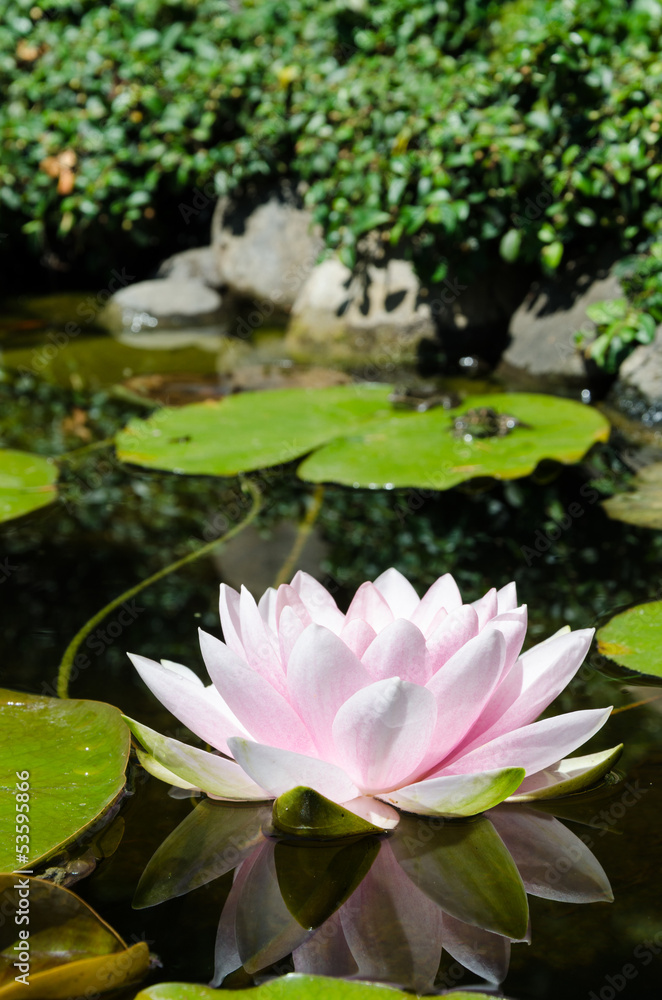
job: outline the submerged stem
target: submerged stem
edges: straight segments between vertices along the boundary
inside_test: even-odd
[[[53,457],[56,463],[74,461],[88,454],[88,453],[110,447],[116,442],[113,436],[108,438],[99,440],[62,453]]]
[[[276,589],[282,584],[288,582],[319,514],[322,504],[324,493],[324,486],[320,484],[315,487],[312,496],[312,502],[305,515],[299,524],[296,536],[291,549],[276,577],[273,585]]]
[[[215,548],[240,533],[257,517],[261,507],[261,494],[257,485],[250,480],[245,480],[243,486],[252,496],[252,505],[245,518],[224,534],[158,571],[115,598],[84,624],[74,637],[65,651],[58,672],[57,693],[60,698],[67,698],[70,676],[76,654],[82,642],[99,623],[113,610],[149,586],[186,565],[207,554]]]

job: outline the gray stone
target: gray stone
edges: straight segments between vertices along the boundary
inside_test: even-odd
[[[393,366],[415,357],[417,345],[423,337],[434,337],[435,329],[429,307],[420,300],[420,285],[411,265],[404,260],[391,260],[383,267],[368,265],[363,273],[355,275],[337,259],[331,258],[317,266],[302,289],[294,305],[286,339],[286,346],[294,357],[303,359],[316,358],[341,362],[369,361],[385,366]]]
[[[662,423],[662,324],[657,328],[654,341],[650,344],[638,346],[625,360],[620,367],[617,381],[610,392],[610,400],[629,417],[640,420],[646,425],[658,428]]]
[[[157,278],[168,278],[176,280],[193,280],[215,289],[223,285],[222,275],[219,270],[217,255],[211,245],[187,250],[177,253],[163,261],[157,272]]]
[[[501,360],[505,366],[525,372],[529,375],[576,379],[586,377],[586,362],[575,341],[576,332],[582,332],[589,340],[593,338],[596,326],[586,315],[586,307],[602,300],[622,297],[624,292],[615,274],[576,268],[569,271],[559,281],[550,280],[534,285],[524,301],[514,314],[510,326],[510,343]]]
[[[109,301],[99,321],[112,330],[130,330],[135,333],[148,329],[212,324],[219,320],[222,303],[221,295],[199,281],[174,276],[169,278],[149,280],[135,283],[116,292]]]
[[[284,184],[266,195],[255,193],[253,199],[247,195],[243,201],[231,202],[228,198],[221,199],[217,205],[212,224],[212,242],[219,270],[228,289],[240,297],[258,302],[269,301],[285,314],[289,313],[302,286],[309,276],[324,245],[319,227],[314,226],[309,212],[301,207],[291,188]]]

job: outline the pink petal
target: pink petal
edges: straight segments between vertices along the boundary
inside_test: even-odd
[[[418,626],[427,637],[430,633],[430,627],[440,607],[450,613],[462,605],[461,595],[454,579],[450,574],[446,574],[436,580],[428,590],[411,616],[411,621]]]
[[[442,939],[442,912],[407,876],[395,859],[387,840],[381,842],[379,853],[367,874],[354,893],[339,911],[345,937],[358,966],[358,978],[375,979],[408,987],[419,993],[428,993],[432,988],[441,957]]]
[[[236,735],[247,736],[246,730],[212,685],[205,687],[200,679],[191,671],[191,677],[185,677],[179,672],[139,655],[128,654],[145,684],[162,704],[181,722],[205,742],[224,753],[228,754],[227,737]]]
[[[300,718],[283,696],[260,674],[253,670],[224,644],[214,637],[200,630],[200,643],[203,657],[212,680],[222,697],[243,724],[250,735],[257,740],[279,747],[286,747],[300,753],[316,753],[312,739]]]
[[[390,568],[384,572],[374,581],[374,585],[386,600],[395,618],[409,618],[418,606],[420,602],[418,595],[409,581],[396,569]]]
[[[241,639],[248,665],[264,677],[283,695],[286,691],[285,675],[280,662],[278,640],[264,623],[254,599],[248,590],[242,586],[240,598],[240,613]]]
[[[370,684],[372,679],[359,660],[335,633],[320,625],[312,624],[306,628],[294,646],[289,660],[287,681],[289,690],[289,700],[310,732],[321,757],[328,759],[334,755],[332,732],[333,721],[341,705],[361,688]]]
[[[224,979],[230,974],[241,967],[242,962],[237,948],[235,926],[238,904],[244,892],[245,883],[252,868],[258,861],[263,850],[267,849],[268,845],[266,840],[253,854],[239,864],[235,871],[233,884],[222,911],[217,933],[215,949],[215,962],[214,975],[210,985],[214,987],[220,987]]]
[[[373,680],[378,680],[396,676],[418,684],[425,684],[427,677],[426,644],[422,633],[416,626],[403,618],[398,618],[380,632],[366,650],[361,658],[364,666],[369,672]]]
[[[508,937],[468,924],[444,912],[443,917],[443,948],[458,962],[474,974],[496,985],[505,979],[509,967],[511,946]]]
[[[376,636],[375,630],[363,620],[357,618],[344,624],[340,632],[340,638],[353,652],[360,659],[367,648]]]
[[[377,632],[393,621],[393,615],[385,599],[373,583],[367,582],[359,587],[349,607],[346,617],[347,622],[358,618],[364,620]]]
[[[453,761],[444,763],[442,770],[446,774],[470,774],[480,770],[510,766],[526,768],[527,776],[543,769],[567,755],[585,742],[603,726],[612,711],[608,708],[578,711],[538,721],[502,735],[470,752],[461,751]]]
[[[497,629],[502,632],[506,641],[506,656],[504,668],[504,676],[508,673],[520,654],[521,649],[526,633],[528,622],[528,607],[524,605],[519,608],[499,614],[490,620],[487,627]]]
[[[282,613],[285,608],[290,608],[301,620],[306,626],[312,623],[313,620],[301,598],[294,588],[288,584],[283,584],[278,588],[276,598],[276,618],[279,624]]]
[[[269,587],[262,596],[258,603],[258,609],[263,620],[270,630],[275,634],[277,630],[276,605],[276,591],[273,587]]]
[[[527,892],[545,898],[577,903],[613,900],[611,887],[605,871],[583,841],[552,816],[519,807],[506,807],[491,812],[489,818],[512,856],[522,877]]]
[[[293,951],[292,955],[295,971],[301,974],[352,978],[359,970],[348,947],[342,927],[340,915],[336,912],[332,914],[316,932],[305,942]]]
[[[289,661],[292,651],[298,639],[309,626],[300,618],[292,607],[286,606],[281,611],[278,629],[278,635],[280,650],[281,661],[284,672],[287,674]]]
[[[428,671],[430,676],[434,675],[445,663],[467,643],[478,634],[478,615],[470,605],[464,605],[448,614],[437,628],[430,633],[427,641],[428,657]]]
[[[439,776],[416,782],[379,796],[383,800],[405,811],[423,815],[466,816],[476,815],[497,805],[514,792],[524,777],[523,768],[504,768],[469,774],[455,774]]]
[[[472,603],[472,607],[477,611],[479,622],[479,628],[482,629],[487,623],[491,619],[498,613],[498,602],[496,590],[493,588],[482,597]]]
[[[310,787],[324,796],[338,803],[349,801],[359,795],[359,790],[346,773],[334,764],[286,750],[260,744],[237,737],[229,743],[231,753],[243,770],[260,786],[276,797],[299,786]]]
[[[334,599],[327,589],[311,576],[303,571],[298,571],[294,577],[291,584],[292,588],[296,591],[306,608],[313,622],[323,625],[338,633],[342,627],[345,617],[338,608]]]
[[[498,614],[517,609],[517,594],[515,582],[510,582],[497,591]]]
[[[504,638],[498,630],[487,629],[463,645],[437,672],[427,683],[426,687],[433,694],[438,711],[436,725],[426,754],[422,762],[422,769],[427,770],[439,763],[461,742],[490,698],[502,672],[506,646]]]
[[[220,588],[219,611],[224,640],[227,646],[235,653],[245,659],[245,653],[241,638],[240,611],[240,597],[239,593],[225,584],[221,584]]]
[[[553,700],[567,685],[581,665],[590,645],[594,630],[589,629],[560,634],[532,648],[522,655],[504,678],[462,749],[468,752],[505,733],[521,728],[536,719]]]
[[[427,748],[436,720],[436,708],[433,695],[423,687],[405,682],[398,678],[391,678],[374,683],[360,690],[345,702],[336,715],[332,729],[337,761],[363,791],[368,793],[392,788],[406,779],[416,768]]]

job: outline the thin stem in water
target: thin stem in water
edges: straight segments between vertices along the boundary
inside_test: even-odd
[[[245,480],[243,485],[252,498],[250,510],[244,519],[224,534],[158,571],[123,593],[109,603],[83,625],[71,641],[64,654],[58,671],[57,692],[59,697],[67,699],[71,671],[77,651],[84,640],[99,623],[113,610],[140,592],[159,580],[212,551],[216,547],[236,536],[256,519],[261,507],[261,494],[256,484],[250,480]]]
[[[274,581],[274,588],[289,581],[297,564],[301,554],[319,514],[323,502],[324,486],[320,484],[315,487],[312,496],[312,501],[303,519],[299,524],[296,536],[292,547]]]

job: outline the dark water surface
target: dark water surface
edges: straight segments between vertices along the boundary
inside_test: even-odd
[[[514,578],[530,616],[529,642],[537,641],[565,624],[587,628],[627,604],[660,597],[662,548],[659,533],[607,520],[598,499],[624,473],[617,442],[596,451],[578,468],[541,470],[539,477],[484,489],[422,495],[412,491],[375,492],[328,486],[315,532],[304,555],[306,569],[328,584],[344,610],[355,587],[393,564],[410,578],[420,593],[442,572],[453,572],[467,601]],[[8,566],[1,587],[3,686],[54,695],[58,664],[69,640],[89,617],[127,588],[216,535],[245,515],[246,503],[236,480],[180,477],[120,465],[109,447],[68,462],[63,472],[65,487],[59,502],[0,528],[0,558]],[[613,704],[620,710],[582,753],[624,743],[627,749],[617,768],[622,781],[597,791],[585,802],[562,800],[553,811],[586,841],[611,880],[615,901],[583,904],[531,898],[531,944],[515,944],[503,995],[522,998],[645,998],[659,995],[662,943],[662,802],[660,796],[662,700],[629,707],[662,693],[607,676],[594,655],[554,706],[557,712]],[[170,389],[189,401],[214,386],[221,392],[235,370],[249,371],[252,384],[271,384],[282,375],[279,341],[265,336],[257,346],[227,342],[198,332],[171,350],[132,346],[91,330],[58,346],[58,338],[76,302],[59,300],[56,324],[43,318],[54,307],[14,305],[0,327],[0,445],[56,455],[109,436],[131,416],[147,414],[151,403],[137,376],[171,375]],[[87,665],[72,679],[71,696],[108,701],[157,730],[186,734],[140,683],[124,652],[184,662],[204,675],[195,635],[198,625],[220,637],[217,613],[218,584],[247,582],[258,597],[285,558],[311,490],[287,468],[261,480],[266,505],[258,525],[216,556],[205,558],[138,595],[130,624],[121,626],[111,614],[86,641]],[[193,892],[150,909],[131,910],[131,899],[141,873],[156,848],[193,807],[191,801],[171,799],[166,785],[137,772],[120,815],[125,831],[116,851],[74,889],[129,941],[145,937],[162,964],[152,979],[208,982],[212,974],[216,926],[232,880],[229,874]],[[569,504],[581,497],[583,513],[566,528],[558,527]],[[467,986],[476,978],[453,971],[446,965],[446,985]]]

